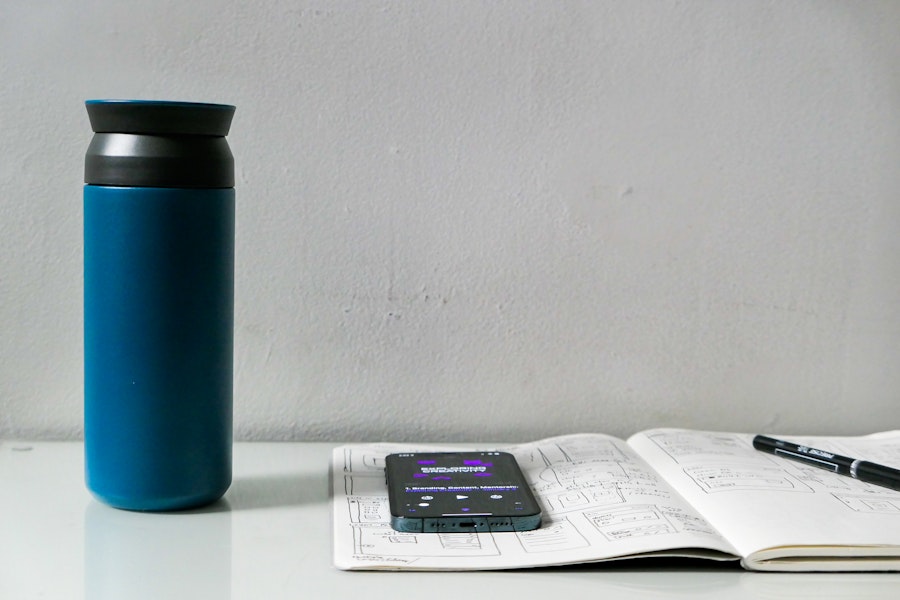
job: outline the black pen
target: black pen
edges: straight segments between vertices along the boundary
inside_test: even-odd
[[[753,440],[753,445],[755,449],[798,461],[856,479],[868,483],[890,488],[896,490],[900,490],[900,470],[870,462],[839,455],[829,452],[760,435],[756,435]]]

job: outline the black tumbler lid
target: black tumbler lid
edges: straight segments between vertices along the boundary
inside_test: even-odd
[[[190,135],[227,136],[235,110],[235,106],[218,104],[170,101],[134,100],[86,100],[86,106],[93,131],[97,133],[124,133],[158,135]]]
[[[234,186],[234,161],[226,139],[235,110],[235,106],[227,105],[166,101],[124,100],[87,100],[86,105],[94,135],[85,156],[85,182],[94,185],[211,188],[229,188]]]

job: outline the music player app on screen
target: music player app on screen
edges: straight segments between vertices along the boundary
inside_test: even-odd
[[[521,470],[511,454],[503,452],[442,452],[438,453],[406,453],[392,454],[386,457],[386,471],[393,528],[399,531],[412,532],[515,531],[525,531],[538,528],[541,522],[541,511]]]

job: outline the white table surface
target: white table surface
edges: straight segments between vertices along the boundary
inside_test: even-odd
[[[333,568],[328,473],[332,444],[276,443],[236,444],[234,451],[234,482],[224,499],[204,510],[165,514],[132,513],[109,508],[92,499],[83,484],[83,446],[79,443],[0,441],[0,600],[33,598],[90,599],[245,599],[317,598],[458,600],[467,597],[580,599],[759,598],[900,598],[900,574],[779,574],[746,572],[737,567],[682,560],[627,561],[571,568],[466,573],[344,572]]]

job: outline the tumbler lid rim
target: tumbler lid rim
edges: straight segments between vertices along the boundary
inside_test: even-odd
[[[126,133],[160,135],[191,135],[224,136],[228,134],[236,107],[232,105],[209,103],[161,100],[109,99],[92,99],[85,102],[92,128],[95,133]]]

